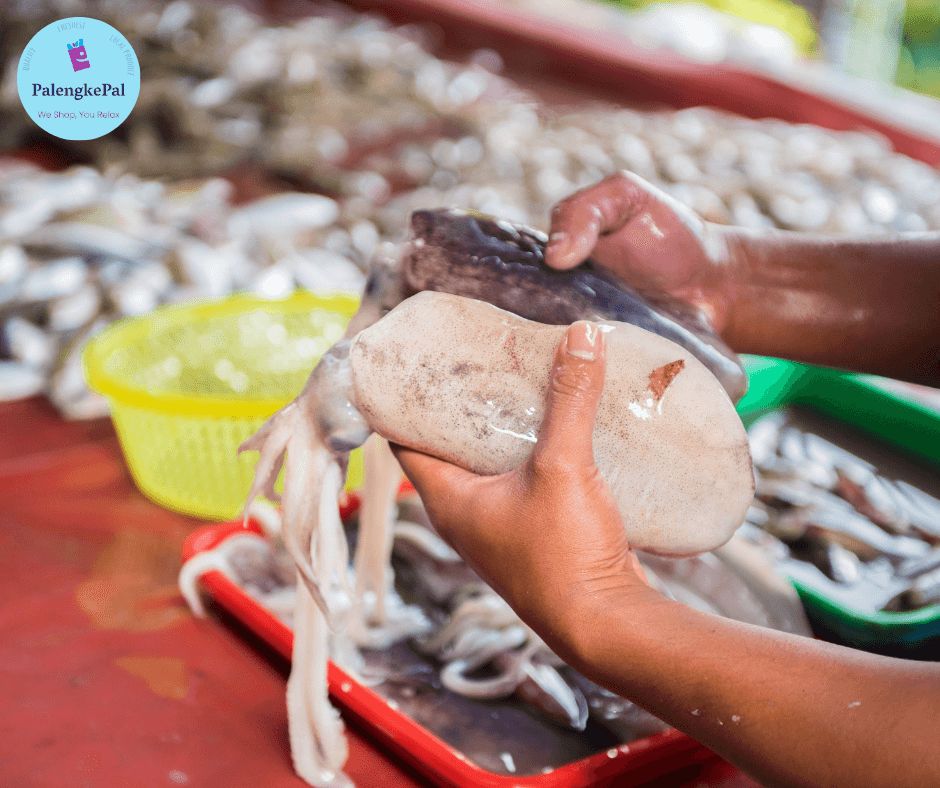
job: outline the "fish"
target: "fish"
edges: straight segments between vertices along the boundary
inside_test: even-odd
[[[14,361],[0,360],[0,402],[21,399],[40,394],[45,388],[45,376],[38,370],[30,366]]]
[[[935,548],[930,552],[920,557],[907,560],[897,567],[896,573],[899,577],[908,578],[914,578],[940,567],[940,548]]]
[[[922,557],[928,553],[930,547],[920,540],[900,535],[890,535],[874,524],[867,518],[855,512],[816,505],[812,505],[793,514],[794,518],[805,526],[807,535],[824,539],[841,545],[854,553],[863,560],[870,561],[883,554],[897,561]]]
[[[924,607],[940,603],[940,567],[917,577],[906,592],[901,596],[901,609],[915,610]]]
[[[897,499],[914,531],[932,544],[940,544],[940,500],[902,480],[896,483],[895,488],[899,495]]]
[[[899,493],[894,492],[895,488],[883,479],[875,475],[871,475],[860,481],[844,471],[836,468],[837,480],[834,492],[847,501],[861,514],[890,534],[905,535],[911,533],[911,524],[903,515],[897,501]]]

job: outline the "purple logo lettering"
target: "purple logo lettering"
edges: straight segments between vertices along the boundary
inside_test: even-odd
[[[67,45],[74,72],[90,67],[86,50],[83,44],[83,39],[79,39],[76,43]]]

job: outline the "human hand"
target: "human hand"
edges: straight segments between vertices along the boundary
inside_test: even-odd
[[[628,544],[621,517],[607,484],[593,461],[592,432],[605,375],[604,334],[590,323],[579,322],[571,326],[556,350],[546,411],[532,456],[516,470],[496,476],[480,476],[450,463],[395,444],[392,449],[423,501],[432,524],[475,571],[509,602],[519,615],[559,654],[569,651],[585,614],[629,588],[646,583],[642,569]]]
[[[560,201],[552,208],[549,240],[545,261],[550,267],[563,270],[575,267],[589,256],[600,265],[610,270],[640,291],[665,293],[698,308],[719,333],[730,319],[734,280],[732,262],[723,228],[703,221],[689,208],[632,173],[621,171]]]

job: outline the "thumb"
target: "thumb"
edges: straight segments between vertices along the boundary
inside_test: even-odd
[[[594,465],[592,437],[595,416],[603,388],[606,364],[604,333],[598,324],[580,321],[571,325],[556,350],[546,410],[533,456],[535,462],[547,460],[554,464],[562,462],[584,467]]]
[[[420,497],[431,520],[442,537],[452,545],[451,524],[456,521],[462,521],[468,512],[475,512],[479,495],[477,482],[480,478],[475,474],[449,462],[401,445],[389,443],[391,450]]]

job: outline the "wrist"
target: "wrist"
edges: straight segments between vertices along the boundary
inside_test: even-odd
[[[625,579],[623,583],[588,595],[580,595],[567,606],[558,627],[563,642],[554,650],[570,665],[586,675],[603,673],[611,654],[622,655],[629,652],[629,641],[637,632],[636,625],[658,611],[663,606],[673,603],[638,579]]]
[[[722,339],[737,352],[748,352],[741,347],[742,327],[747,320],[743,306],[752,281],[752,270],[751,247],[756,231],[711,224],[710,251],[714,266],[715,289],[719,294],[721,317],[720,324],[716,326]]]

